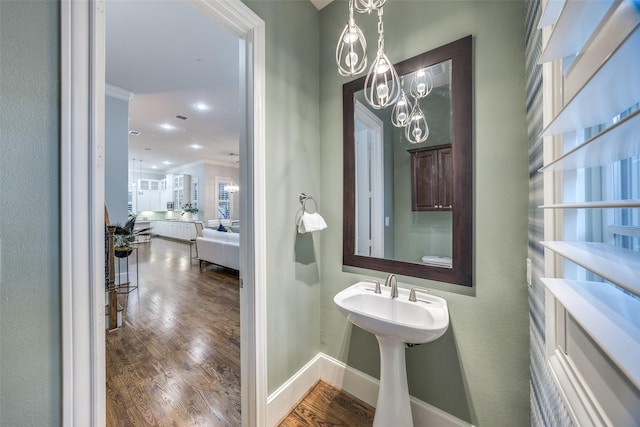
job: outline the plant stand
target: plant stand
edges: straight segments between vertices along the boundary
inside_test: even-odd
[[[139,270],[138,247],[133,247],[126,250],[115,250],[115,256],[118,260],[117,267],[117,272],[118,283],[115,285],[116,295],[126,295],[124,306],[125,311],[128,303],[128,295],[135,290],[139,299]],[[130,272],[130,267],[129,258],[135,252],[135,276],[136,278],[135,285],[131,285]],[[122,263],[124,262],[125,273],[125,279],[123,283],[122,279]]]

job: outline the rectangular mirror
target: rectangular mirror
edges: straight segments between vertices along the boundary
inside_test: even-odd
[[[472,139],[471,135],[472,75],[471,56],[473,39],[469,36],[395,65],[408,101],[404,110],[402,103],[382,109],[370,108],[363,94],[364,77],[343,86],[344,165],[344,201],[343,264],[352,266],[470,286],[472,282]],[[414,120],[425,120],[427,127],[401,126]],[[428,132],[427,139],[419,143],[411,143],[416,139],[423,139]]]

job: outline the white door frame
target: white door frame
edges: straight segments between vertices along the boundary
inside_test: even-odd
[[[64,427],[87,426],[103,427],[106,420],[105,354],[104,229],[104,151],[105,40],[104,0],[62,0],[60,9],[61,71],[60,159],[61,177],[61,239],[62,421]],[[241,69],[248,71],[241,78],[241,107],[245,114],[241,118],[241,205],[245,207],[240,216],[245,232],[241,233],[241,350],[242,422],[244,426],[260,426],[265,424],[267,395],[266,368],[266,329],[265,180],[265,23],[239,0],[187,0],[241,38]]]
[[[355,123],[359,122],[366,126],[370,136],[369,141],[371,142],[370,159],[367,172],[369,176],[371,187],[370,224],[370,245],[371,251],[370,256],[384,258],[384,229],[385,225],[384,218],[384,146],[383,142],[384,128],[384,122],[359,101],[356,100],[354,116],[355,115]],[[356,221],[356,237],[361,232],[358,228],[358,221]],[[356,203],[356,211],[358,208],[358,203]]]

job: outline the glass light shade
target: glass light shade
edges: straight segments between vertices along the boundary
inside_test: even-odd
[[[394,67],[385,54],[383,49],[379,49],[375,59],[370,68],[365,80],[364,91],[365,97],[368,103],[375,109],[381,109],[396,102],[400,96],[401,88],[399,77]]]
[[[367,64],[367,46],[365,37],[359,27],[355,24],[355,20],[353,16],[353,0],[349,0],[349,15],[347,23],[339,38],[336,48],[336,61],[338,68],[339,74],[343,76],[355,76],[365,71]]]
[[[403,127],[407,125],[409,120],[411,109],[411,105],[404,92],[402,89],[400,96],[398,100],[394,105],[391,116],[391,120],[393,125],[397,127]]]
[[[386,0],[355,0],[355,6],[356,10],[361,13],[368,13],[381,7],[385,4]]]
[[[345,76],[354,76],[363,72],[366,68],[368,62],[366,53],[367,49],[366,40],[362,32],[351,18],[350,21],[345,27],[336,46],[336,60],[340,75]]]
[[[417,99],[422,98],[426,96],[432,91],[433,87],[433,80],[430,71],[423,69],[416,71],[413,77],[411,82],[410,89],[410,93],[413,97]]]
[[[416,100],[409,119],[405,129],[405,136],[410,143],[415,144],[426,141],[429,135],[429,130],[425,115],[420,108],[418,101]]]

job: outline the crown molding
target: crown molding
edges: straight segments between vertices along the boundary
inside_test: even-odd
[[[313,5],[319,10],[320,10],[326,6],[334,0],[310,0]]]
[[[135,93],[129,91],[107,83],[105,86],[105,95],[124,101],[130,101],[135,95]]]

